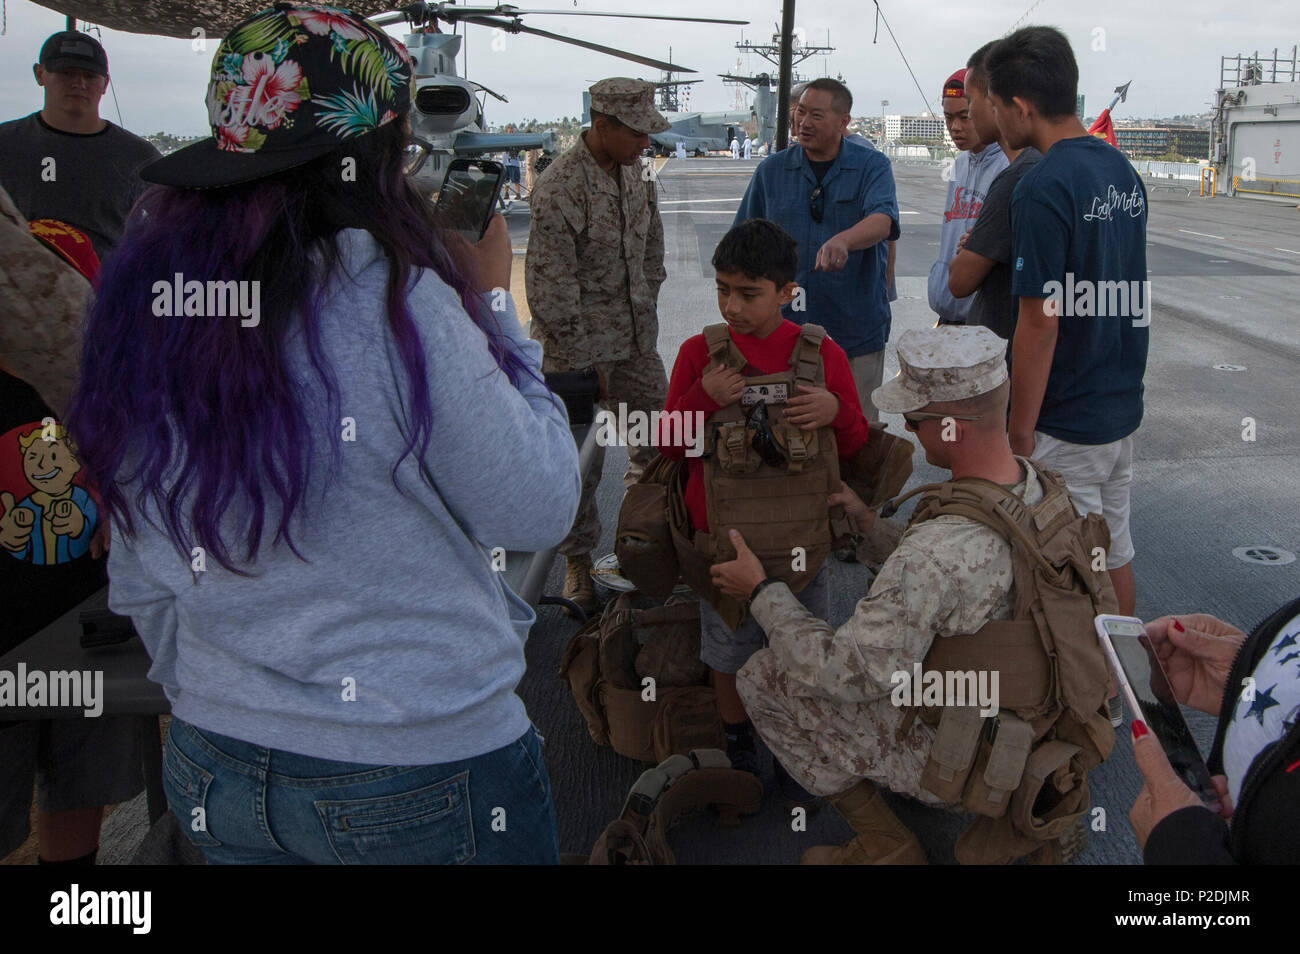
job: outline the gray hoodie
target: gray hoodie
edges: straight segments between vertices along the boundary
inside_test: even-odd
[[[564,409],[541,383],[527,377],[517,390],[491,357],[485,336],[466,314],[456,293],[430,270],[421,271],[407,298],[426,358],[433,425],[428,454],[407,456],[392,475],[405,433],[406,375],[384,311],[388,264],[370,233],[350,228],[337,236],[348,278],[329,291],[319,320],[322,345],[336,372],[343,420],[354,422],[335,463],[330,438],[342,424],[322,413],[328,405],[310,371],[301,336],[294,337],[289,359],[308,414],[315,453],[307,501],[291,526],[302,560],[266,534],[250,578],[227,573],[209,556],[198,574],[153,524],[137,518],[134,539],[115,525],[109,563],[111,609],[132,617],[153,661],[149,677],[163,686],[176,716],[201,728],[259,745],[327,759],[373,764],[434,764],[474,757],[512,743],[530,724],[515,690],[525,670],[524,643],[535,615],[494,570],[491,549],[534,551],[555,545],[567,534],[576,513],[581,487],[577,452]],[[512,349],[540,374],[541,346],[523,336],[509,300],[497,316]],[[228,523],[222,531],[236,553],[242,540]],[[265,525],[274,529],[278,516],[273,507]]]
[[[956,254],[958,241],[965,232],[973,228],[992,181],[1009,163],[999,144],[991,143],[978,154],[963,150],[956,158],[952,178],[948,183],[937,261],[932,264],[928,282],[928,299],[930,308],[938,314],[942,323],[965,324],[975,296],[955,299],[948,288],[949,264]]]

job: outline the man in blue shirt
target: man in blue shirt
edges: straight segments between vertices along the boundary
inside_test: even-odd
[[[732,225],[754,218],[768,218],[781,226],[798,241],[798,293],[782,311],[793,323],[819,323],[848,354],[864,415],[874,425],[879,415],[868,396],[883,380],[883,358],[891,321],[886,279],[888,242],[900,236],[894,181],[889,161],[882,154],[845,139],[853,96],[842,83],[824,78],[807,83],[796,109],[798,143],[763,160],[757,168]]]
[[[1035,458],[1061,472],[1080,511],[1102,513],[1112,534],[1107,563],[1122,615],[1132,615],[1137,598],[1131,564],[1134,553],[1129,531],[1129,496],[1132,473],[1133,433],[1141,422],[1150,312],[1146,259],[1147,194],[1131,164],[1116,148],[1088,134],[1074,113],[1078,70],[1067,39],[1055,28],[1023,28],[999,42],[986,56],[985,71],[999,126],[1011,149],[1034,146],[1044,157],[1019,180],[1012,197],[1012,293],[1021,297],[1013,346],[1010,439],[1013,452]]]

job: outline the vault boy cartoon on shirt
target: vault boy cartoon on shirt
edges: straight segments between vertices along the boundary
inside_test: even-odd
[[[37,564],[52,565],[77,559],[87,552],[97,524],[97,508],[88,491],[72,482],[81,469],[64,428],[51,422],[49,426],[36,424],[26,433],[19,432],[17,438],[23,473],[32,491],[18,502],[9,491],[0,492],[0,546],[14,558]]]

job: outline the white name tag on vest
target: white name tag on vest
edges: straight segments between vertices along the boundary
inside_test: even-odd
[[[787,402],[787,385],[783,383],[761,385],[749,385],[745,386],[741,401],[742,406],[751,406],[758,403],[774,404]]]

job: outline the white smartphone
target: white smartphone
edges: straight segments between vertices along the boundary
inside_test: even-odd
[[[1206,806],[1217,813],[1220,807],[1218,796],[1211,782],[1211,776],[1191,734],[1170,684],[1140,619],[1102,613],[1095,618],[1097,633],[1119,683],[1120,693],[1130,711],[1130,719],[1142,719],[1159,742],[1175,772]]]

